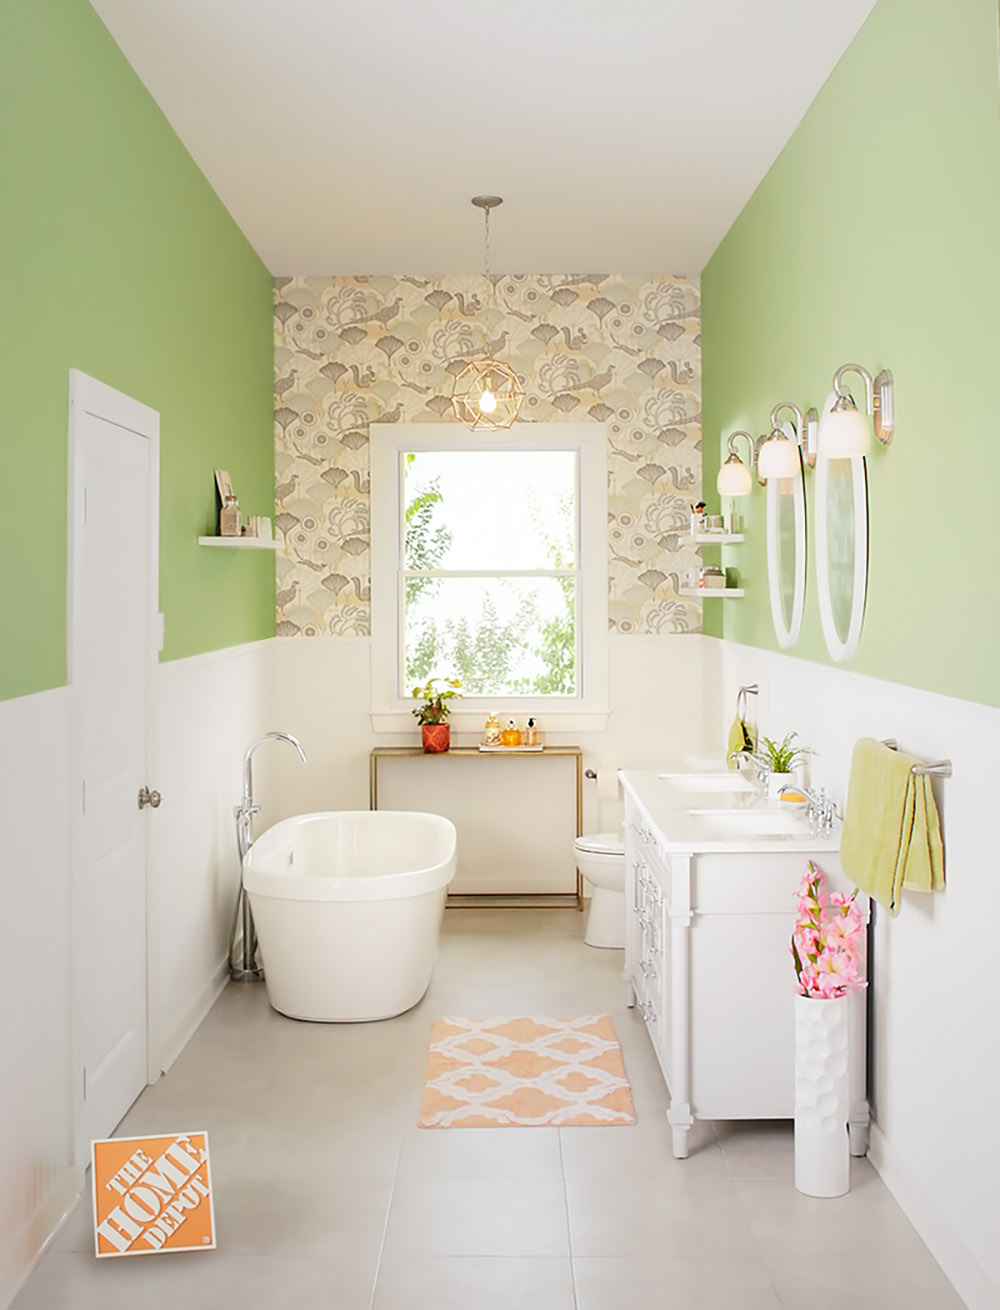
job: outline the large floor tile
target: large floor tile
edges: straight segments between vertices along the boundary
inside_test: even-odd
[[[304,1119],[290,1115],[285,1123],[278,1122],[272,1117],[255,1123],[245,1137],[241,1151],[230,1168],[228,1179],[286,1179],[392,1180],[396,1172],[402,1135],[402,1123],[344,1115],[331,1116],[325,1119],[310,1116]]]
[[[386,1258],[413,1255],[534,1256],[568,1256],[569,1248],[563,1183],[558,1180],[504,1180],[400,1179],[396,1182],[385,1240]]]
[[[346,1180],[331,1176],[324,1178],[233,1178],[228,1182],[216,1204],[216,1217],[219,1248],[231,1252],[287,1254],[293,1253],[374,1259],[379,1252],[392,1184],[382,1181]]]
[[[747,1310],[779,1310],[780,1304],[762,1261],[737,1257],[723,1247],[709,1255],[694,1256],[681,1254],[671,1257],[576,1257],[573,1262],[578,1310]]]
[[[411,1127],[405,1131],[398,1166],[398,1177],[408,1179],[562,1179],[562,1162],[558,1128],[526,1127],[430,1129]]]
[[[793,1177],[793,1126],[791,1121],[760,1120],[756,1121],[717,1121],[716,1128],[718,1141],[733,1178],[777,1178],[791,1186]]]
[[[373,1310],[514,1310],[574,1310],[573,1282],[570,1261],[564,1257],[406,1257],[386,1259],[380,1268]]]
[[[841,1310],[844,1303],[887,1310],[951,1310],[963,1304],[889,1192],[865,1160],[853,1160],[851,1190],[843,1197],[823,1199],[807,1197],[779,1180],[738,1180],[735,1185],[783,1306],[809,1305],[817,1310]],[[837,1278],[816,1279],[816,1270],[836,1268]]]
[[[634,1126],[611,1129],[580,1127],[559,1128],[564,1174],[567,1179],[603,1179],[630,1182],[640,1179],[687,1180],[694,1178],[725,1178],[729,1176],[726,1160],[717,1143],[711,1123],[697,1122],[691,1133],[691,1153],[686,1160],[676,1160],[672,1154],[672,1134],[664,1111],[641,1117]]]
[[[316,1256],[309,1261],[270,1253],[238,1254],[210,1251],[203,1253],[179,1253],[98,1260],[79,1254],[50,1252],[14,1302],[10,1310],[164,1310],[182,1305],[187,1310],[232,1310],[240,1306],[252,1306],[254,1310],[368,1310],[376,1271],[374,1258]]]
[[[571,1249],[574,1256],[623,1256],[706,1255],[723,1248],[742,1258],[754,1259],[756,1247],[750,1229],[731,1180],[681,1177],[668,1180],[644,1178],[618,1180],[568,1179],[566,1185],[569,1215]]]

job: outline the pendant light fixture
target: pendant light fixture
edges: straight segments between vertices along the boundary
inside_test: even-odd
[[[471,360],[454,379],[451,401],[456,415],[469,429],[485,429],[492,430],[510,428],[517,418],[526,393],[517,375],[507,364],[492,358]],[[486,279],[490,281],[489,254],[489,229],[490,211],[502,203],[502,198],[497,196],[477,196],[472,198],[472,204],[484,211],[484,267]]]

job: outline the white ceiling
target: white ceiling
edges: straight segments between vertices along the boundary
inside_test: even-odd
[[[269,270],[276,274],[475,273],[483,269],[483,219],[468,201],[476,193],[499,193],[506,203],[492,218],[493,271],[699,273],[867,16],[875,0],[495,0],[130,0],[90,0],[95,9]]]

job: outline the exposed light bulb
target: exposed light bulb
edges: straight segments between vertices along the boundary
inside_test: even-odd
[[[496,411],[497,405],[497,400],[491,386],[490,377],[486,377],[484,384],[484,389],[478,401],[478,406],[481,412],[485,414],[490,414]]]

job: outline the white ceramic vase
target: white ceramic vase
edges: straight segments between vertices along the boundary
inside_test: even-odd
[[[820,999],[795,995],[795,1013],[794,1183],[797,1190],[813,1197],[836,1197],[848,1192],[850,1162],[847,1123],[849,1104],[848,1062],[848,1033],[849,997]]]

